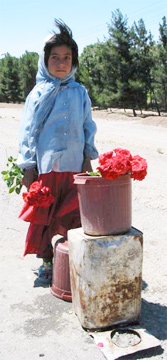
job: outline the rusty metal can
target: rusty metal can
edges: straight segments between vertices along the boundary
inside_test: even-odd
[[[143,233],[132,227],[126,234],[119,235],[99,236],[90,236],[85,234],[81,228],[68,231],[69,254],[71,287],[74,309],[82,326],[88,329],[102,329],[117,324],[122,324],[135,322],[139,319],[141,306],[142,272],[143,248]]]

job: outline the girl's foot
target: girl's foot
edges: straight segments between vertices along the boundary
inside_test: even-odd
[[[52,261],[47,261],[43,260],[43,264],[39,267],[38,278],[39,281],[44,283],[47,284],[51,284],[52,280]]]

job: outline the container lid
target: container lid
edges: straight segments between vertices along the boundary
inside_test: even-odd
[[[57,249],[62,252],[65,253],[69,253],[68,243],[67,239],[66,241],[62,242],[55,243],[55,250],[57,250]]]
[[[82,185],[86,184],[91,185],[95,185],[112,186],[110,185],[114,184],[114,186],[127,183],[127,182],[131,181],[130,174],[120,175],[119,176],[117,179],[111,180],[106,179],[101,176],[92,176],[86,173],[80,173],[73,175],[74,180],[74,184]]]

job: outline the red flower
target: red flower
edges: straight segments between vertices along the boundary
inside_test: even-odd
[[[125,149],[120,148],[116,148],[115,150],[114,148],[114,153],[115,151],[116,155],[124,155],[122,156],[129,158],[127,159],[132,160],[132,156],[130,152],[131,151],[129,151]]]
[[[119,177],[119,175],[126,174],[131,168],[130,161],[125,157],[124,159],[124,157],[120,155],[118,156],[113,156],[112,159],[108,160],[105,164],[98,167],[97,168],[100,172],[102,176],[103,177],[109,180],[113,180]]]
[[[43,188],[42,186],[42,182],[34,181],[31,185],[28,192],[22,194],[23,198],[24,201],[30,205],[34,206],[35,207],[49,207],[54,200],[54,196],[51,194],[51,190],[50,188],[45,186]]]
[[[100,165],[102,165],[106,164],[107,161],[112,158],[113,154],[113,151],[111,151],[100,155],[99,156],[98,160]]]
[[[41,182],[37,181],[35,181],[30,185],[29,192],[32,193],[36,193],[36,194],[41,190],[42,186],[42,182],[40,181]]]
[[[129,157],[125,157],[122,155],[117,156],[113,157],[113,170],[119,174],[119,175],[128,173],[131,169],[131,164],[128,158]]]
[[[132,157],[131,153],[127,149],[117,148],[113,151],[107,152],[99,156],[99,165],[97,168],[101,174],[104,178],[109,180],[113,180],[117,178],[121,175],[123,175],[129,173],[131,174],[131,178],[139,180],[143,180],[145,177],[147,173],[147,164],[146,160],[142,158],[138,155]]]
[[[134,156],[131,162],[132,169],[131,172],[131,178],[135,179],[140,181],[144,179],[147,174],[147,164],[146,160],[138,155],[137,155],[135,156]]]

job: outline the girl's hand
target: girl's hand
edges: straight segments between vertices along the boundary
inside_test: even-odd
[[[32,183],[37,180],[38,177],[37,172],[35,168],[31,169],[25,170],[24,177],[22,180],[22,184],[25,185],[28,189]]]
[[[84,173],[88,171],[88,172],[92,172],[91,159],[89,158],[85,158],[82,165],[82,172]]]

